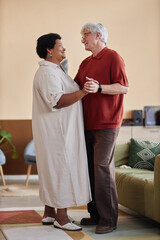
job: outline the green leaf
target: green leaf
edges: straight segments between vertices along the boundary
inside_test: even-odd
[[[4,130],[3,130],[0,132],[0,136],[5,139],[7,139],[7,141],[11,142],[11,139],[12,135]]]
[[[0,146],[2,149],[2,146],[7,145],[9,146],[9,150],[5,148],[6,152],[5,150],[5,153],[8,152],[12,151],[12,158],[14,159],[18,157],[19,155],[17,151],[16,152],[16,148],[15,146],[12,142],[12,138],[11,140],[12,135],[6,131],[5,130],[1,130],[0,133]],[[0,127],[1,129],[1,125]]]
[[[19,153],[15,151],[15,152],[12,153],[12,159],[14,159],[18,158],[19,154]]]

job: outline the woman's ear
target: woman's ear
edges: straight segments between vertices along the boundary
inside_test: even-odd
[[[48,54],[49,53],[51,52],[51,49],[48,48],[46,49]]]
[[[52,54],[51,49],[47,48],[47,54],[49,58],[52,58]]]

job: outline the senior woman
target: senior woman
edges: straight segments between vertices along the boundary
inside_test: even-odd
[[[37,166],[39,177],[39,192],[41,201],[44,203],[45,207],[44,215],[42,221],[43,224],[50,224],[54,222],[54,227],[67,230],[76,231],[81,230],[81,228],[69,220],[67,213],[67,207],[84,205],[91,201],[91,197],[88,173],[87,160],[84,136],[83,118],[81,100],[87,93],[84,89],[80,90],[78,86],[63,70],[60,64],[62,60],[66,58],[65,49],[62,44],[61,37],[57,34],[51,33],[42,36],[38,38],[36,48],[38,56],[44,60],[39,63],[39,67],[34,77],[33,90],[33,101],[32,122],[33,136],[36,153]]]

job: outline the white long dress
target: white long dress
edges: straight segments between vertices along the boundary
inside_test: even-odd
[[[87,160],[84,136],[83,118],[81,101],[79,101],[70,106],[59,109],[54,108],[63,93],[70,93],[79,90],[78,85],[57,65],[48,61],[41,61],[39,64],[40,66],[35,75],[33,86],[33,105],[32,122],[33,136],[36,153],[36,158],[39,177],[40,197],[41,201],[46,205],[57,208],[64,208],[74,206],[78,206],[86,204],[91,201],[91,197],[88,170]]]

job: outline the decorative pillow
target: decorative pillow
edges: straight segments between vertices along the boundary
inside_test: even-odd
[[[160,155],[160,142],[142,141],[131,138],[131,142],[129,150],[129,156],[128,165],[134,168],[146,169],[150,170],[154,170],[154,164],[155,158],[159,153]]]
[[[129,145],[131,144],[127,143],[124,143],[126,144],[117,144],[115,150],[114,157],[115,167],[118,167],[122,165],[126,165],[128,164],[129,152]]]

